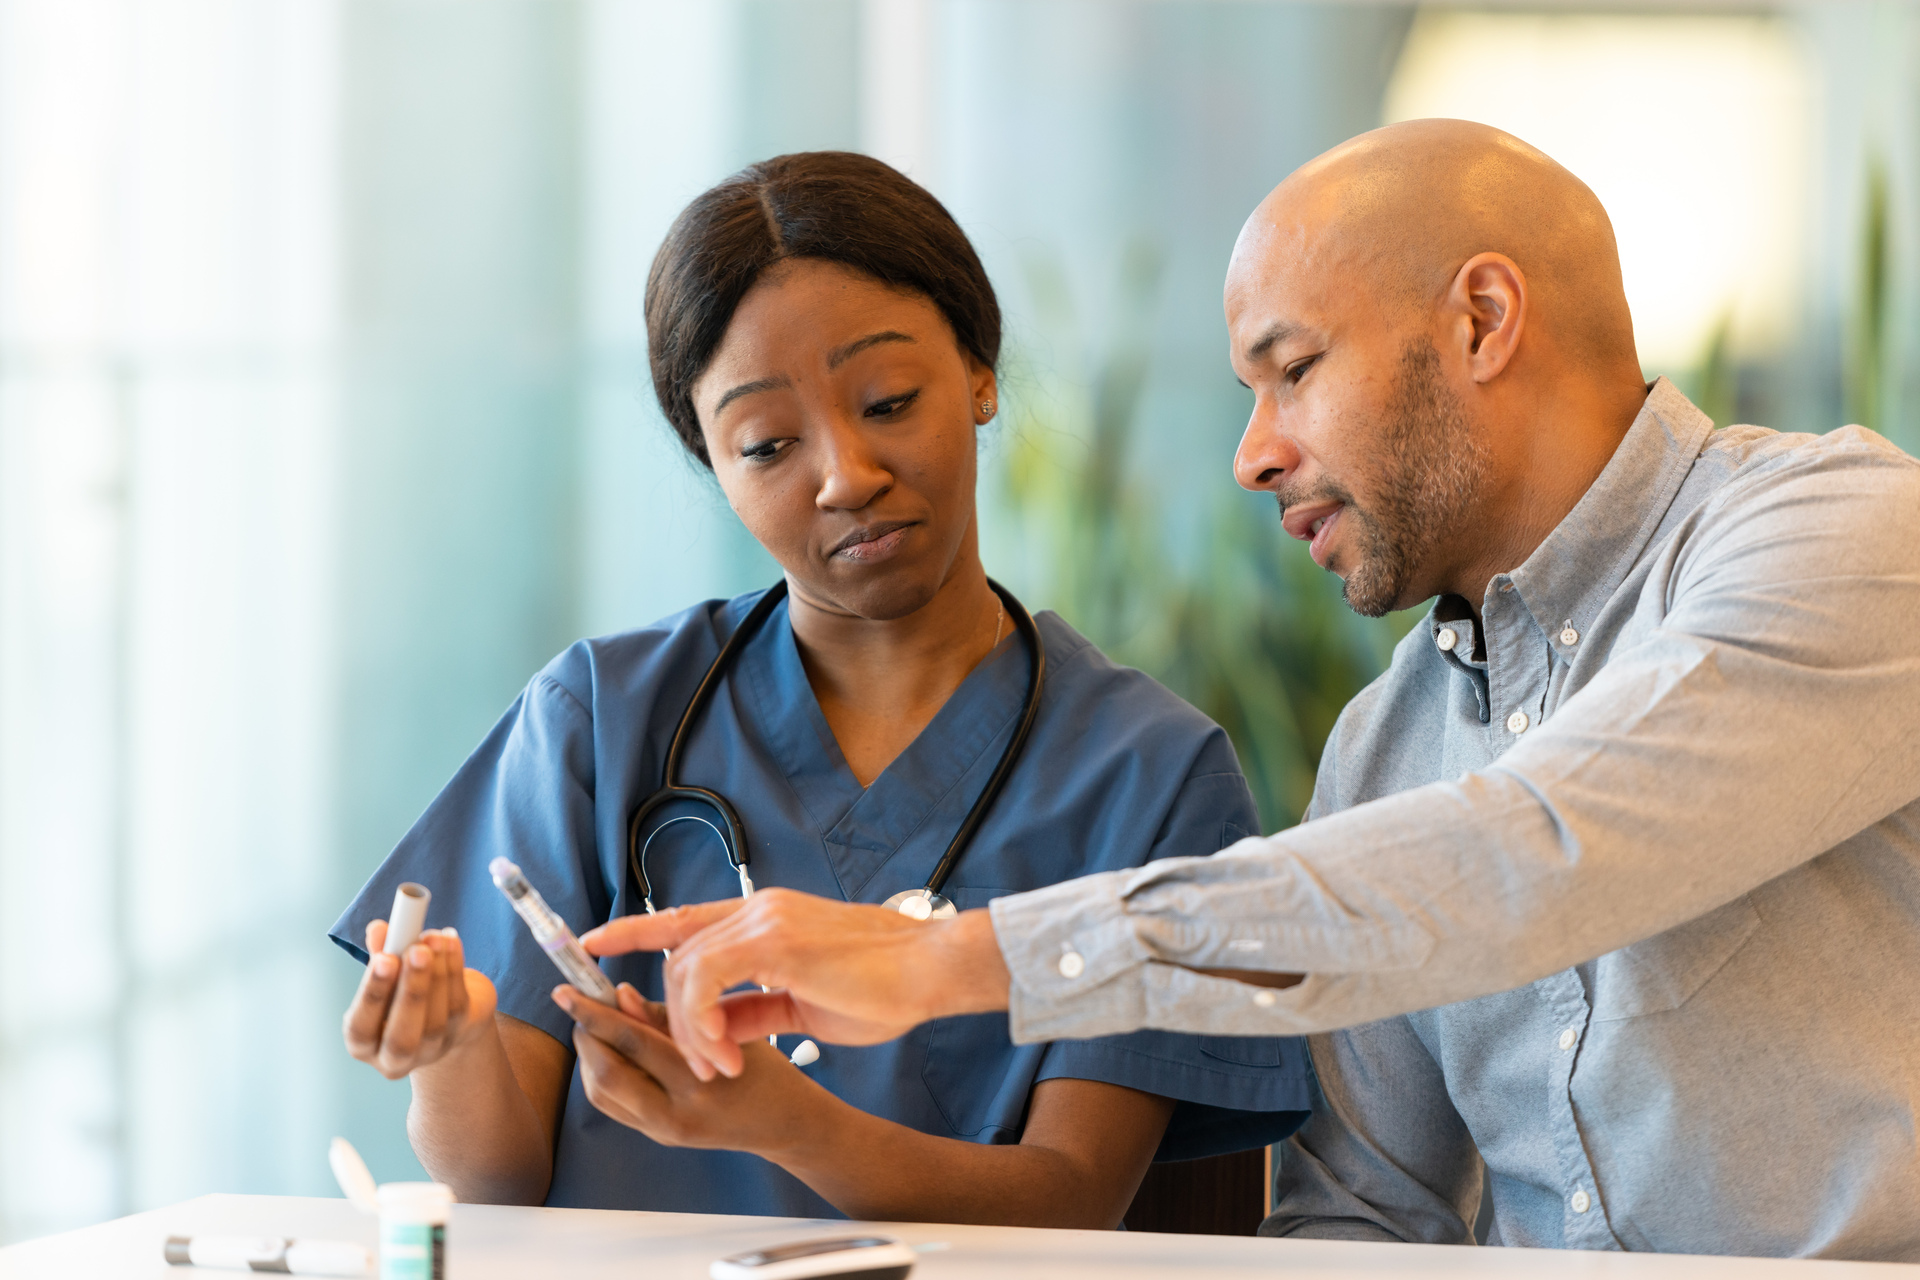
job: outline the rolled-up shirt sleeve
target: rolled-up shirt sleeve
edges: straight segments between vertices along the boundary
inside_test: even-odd
[[[1920,797],[1920,467],[1865,444],[1826,450],[1817,468],[1787,461],[1727,486],[1661,550],[1636,607],[1653,613],[1590,682],[1486,769],[1365,803],[1266,838],[1248,838],[1211,857],[1180,857],[1000,899],[991,905],[995,934],[1011,973],[1011,1021],[1016,1041],[1113,1034],[1139,1027],[1247,1035],[1318,1033],[1510,989],[1680,925],[1835,847]],[[1296,986],[1274,990],[1205,975],[1200,968],[1306,974]]]

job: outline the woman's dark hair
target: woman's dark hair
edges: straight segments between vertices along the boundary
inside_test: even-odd
[[[940,201],[892,167],[868,156],[840,151],[785,154],[753,165],[700,195],[675,220],[650,269],[645,304],[651,374],[661,407],[679,440],[704,465],[711,466],[692,400],[692,388],[713,357],[742,298],[769,267],[794,258],[841,263],[890,286],[923,295],[943,313],[963,351],[990,369],[997,364],[1002,320],[993,290],[970,242]]]

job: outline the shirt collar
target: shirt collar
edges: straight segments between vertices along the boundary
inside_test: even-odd
[[[1652,382],[1645,402],[1603,471],[1575,506],[1519,568],[1488,583],[1488,600],[1508,582],[1542,630],[1559,648],[1558,634],[1569,625],[1580,635],[1625,580],[1661,522],[1713,428],[1713,422],[1664,377]]]

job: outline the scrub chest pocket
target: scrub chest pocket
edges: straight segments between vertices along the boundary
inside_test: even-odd
[[[1012,1046],[1007,1016],[1000,1012],[939,1019],[929,1025],[923,1080],[936,1107],[956,1137],[999,1143],[1017,1143],[1022,1135],[1032,1082],[1044,1053],[1044,1045]]]

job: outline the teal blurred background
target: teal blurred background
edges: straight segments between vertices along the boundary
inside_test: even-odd
[[[774,570],[666,437],[647,384],[640,295],[666,224],[687,198],[746,162],[788,149],[862,148],[898,164],[948,202],[988,262],[1009,317],[1002,417],[983,434],[983,534],[990,571],[1190,697],[1232,730],[1272,830],[1297,820],[1329,725],[1411,619],[1359,620],[1227,468],[1250,402],[1227,369],[1219,285],[1236,230],[1262,194],[1303,159],[1386,118],[1462,114],[1514,129],[1585,176],[1615,213],[1646,368],[1674,375],[1717,418],[1816,431],[1859,420],[1916,445],[1920,16],[1908,2],[1522,11],[1391,5],[1025,0],[0,0],[0,1242],[218,1190],[329,1194],[325,1141],[346,1133],[384,1180],[416,1171],[402,1131],[407,1089],[345,1059],[336,1028],[358,968],[323,940],[333,916],[534,671],[566,643],[767,583]]]

